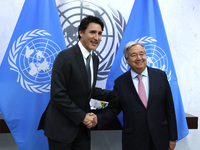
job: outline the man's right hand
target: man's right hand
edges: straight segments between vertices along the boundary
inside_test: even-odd
[[[91,128],[96,126],[97,124],[97,118],[95,114],[93,113],[87,113],[83,121],[83,123],[88,127],[86,128]]]

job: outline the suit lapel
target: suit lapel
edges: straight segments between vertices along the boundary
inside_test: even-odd
[[[96,83],[97,78],[98,66],[98,60],[97,56],[93,53],[92,57],[93,61],[93,83],[92,87],[93,89]]]
[[[151,101],[152,103],[151,94],[155,86],[152,86],[156,83],[156,79],[152,72],[151,68],[147,67],[149,79],[149,94],[147,107],[150,107]]]
[[[82,54],[78,45],[77,43],[75,46],[74,53],[75,51],[75,59],[81,72],[83,79],[83,81],[88,92],[88,88],[86,87],[89,87],[88,82],[87,74],[85,65]]]
[[[152,100],[151,99],[151,94],[154,87],[152,83],[156,84],[154,83],[156,83],[153,75],[152,74],[151,68],[147,67],[148,74],[149,78],[149,96],[148,100],[147,107],[151,107],[150,106]]]

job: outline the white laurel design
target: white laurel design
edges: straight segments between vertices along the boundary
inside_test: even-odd
[[[23,79],[23,77],[20,72],[19,69],[16,64],[17,59],[19,50],[21,49],[23,44],[27,42],[27,40],[29,40],[38,36],[50,36],[52,35],[48,33],[44,30],[34,29],[36,30],[26,32],[25,34],[20,36],[17,40],[16,42],[15,40],[12,46],[12,49],[10,50],[9,55],[8,61],[11,66],[11,68],[10,69],[18,73],[17,83],[18,82],[19,82],[23,88],[30,91],[31,92],[41,93],[44,92],[49,92],[50,90],[50,83],[43,85],[36,85],[33,83],[27,81]]]
[[[157,40],[152,37],[144,36],[144,37],[136,39],[135,41],[139,42],[143,44],[157,42]],[[121,61],[120,67],[123,72],[129,71],[128,70],[128,65],[125,60],[124,56],[122,56]],[[167,74],[168,79],[169,83],[172,77],[171,76],[171,71],[170,69],[168,76]],[[157,68],[163,71],[165,71],[165,67],[161,68]]]
[[[125,20],[122,15],[119,11],[115,11],[114,9],[110,7],[110,8],[112,12],[113,19],[114,19],[117,30],[117,36],[115,37],[119,38],[114,40],[118,40],[116,47],[116,51],[118,49],[120,42],[122,38],[123,33],[125,29],[126,24]],[[114,53],[110,56],[110,57],[109,61],[104,61],[100,63],[104,64],[100,66],[103,66],[99,68],[98,71],[98,80],[102,80],[106,79],[110,71],[110,69],[112,66],[112,64],[114,60],[116,52]],[[100,74],[101,76],[101,77],[99,76]]]
[[[172,77],[171,74],[171,69],[168,75],[167,74],[168,82],[170,82]]]
[[[129,71],[128,70],[128,64],[126,62],[124,56],[123,58],[122,56],[121,61],[120,67],[123,72]]]
[[[149,37],[145,36],[140,39],[139,38],[134,41],[136,41],[143,44],[148,43],[157,42],[157,40],[152,38],[153,37]]]

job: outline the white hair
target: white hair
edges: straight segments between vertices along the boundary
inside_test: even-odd
[[[128,42],[125,46],[123,50],[123,54],[126,59],[128,56],[128,52],[127,52],[130,47],[137,45],[139,45],[143,47],[146,54],[146,49],[144,45],[141,43],[135,41],[132,41]]]

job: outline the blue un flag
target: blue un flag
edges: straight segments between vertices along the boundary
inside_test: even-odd
[[[148,61],[147,65],[151,67],[158,68],[166,72],[171,88],[173,96],[177,121],[178,139],[179,140],[187,136],[189,132],[186,120],[183,106],[179,88],[177,79],[170,50],[168,43],[162,18],[158,2],[157,0],[135,0],[130,16],[123,35],[122,39],[108,77],[106,87],[108,89],[112,89],[114,84],[114,80],[119,76],[128,70],[129,70],[129,67],[125,60],[123,56],[123,49],[126,44],[130,41],[137,41],[142,43],[146,46],[147,54],[147,61]],[[121,123],[123,123],[122,118],[122,113],[120,113],[118,117]]]
[[[0,108],[2,115],[8,126],[20,150],[47,150],[48,148],[47,140],[42,130],[38,131],[37,130],[40,118],[48,103],[50,98],[50,85],[52,66],[56,56],[62,50],[66,48],[65,42],[55,0],[25,0],[25,2],[20,15],[11,39],[1,65],[0,68]]]

